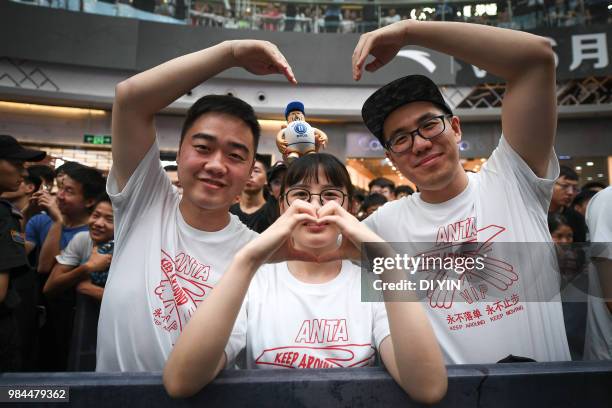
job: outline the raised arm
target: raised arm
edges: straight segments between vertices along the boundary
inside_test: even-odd
[[[138,165],[155,140],[154,116],[158,112],[189,91],[215,75],[231,67],[242,67],[255,74],[262,75],[276,73],[282,73],[290,82],[297,83],[287,62],[276,46],[266,41],[246,40],[227,41],[206,49],[176,58],[121,82],[116,86],[112,117],[112,143],[113,166],[120,190],[124,187]]]
[[[379,350],[383,361],[389,373],[408,395],[417,401],[433,404],[443,398],[447,389],[447,376],[441,351],[428,318],[417,298],[408,303],[404,298],[396,301],[385,292],[385,305],[389,322],[390,335],[381,342]],[[330,202],[319,210],[319,222],[329,222],[335,224],[340,230],[344,238],[341,246],[337,251],[319,256],[319,260],[330,260],[336,258],[361,259],[362,243],[381,243],[376,247],[369,248],[377,252],[376,256],[394,259],[396,252],[377,235],[335,202]],[[383,282],[398,281],[402,276],[402,271],[389,271],[382,274]]]
[[[423,22],[412,20],[404,20],[361,36],[353,55],[353,78],[359,81],[364,67],[372,73],[392,60],[400,49],[407,45],[418,45],[451,55],[500,77],[506,81],[506,91],[503,99],[502,116],[502,127],[505,138],[538,176],[545,175],[556,132],[556,98],[554,53],[547,39],[524,32],[475,24],[448,22]],[[366,65],[367,55],[372,55],[376,58]]]
[[[110,266],[112,259],[112,254],[102,254],[98,253],[98,247],[95,245],[87,262],[77,266],[67,265],[56,263],[52,270],[50,275],[43,289],[43,293],[48,297],[53,297],[58,295],[67,289],[76,285],[85,279],[88,279],[92,272],[103,271],[107,270]]]
[[[193,395],[214,379],[226,364],[224,349],[229,339],[252,278],[259,267],[265,262],[271,259],[286,259],[303,257],[308,260],[314,260],[314,255],[309,259],[307,254],[301,254],[292,249],[289,238],[295,226],[302,222],[316,222],[316,211],[311,205],[303,202],[296,202],[273,224],[261,235],[241,249],[236,255],[220,281],[200,305],[178,339],[168,359],[163,372],[163,382],[168,393],[173,397],[185,397]]]

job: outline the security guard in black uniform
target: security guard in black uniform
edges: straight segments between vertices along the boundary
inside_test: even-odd
[[[20,350],[20,335],[14,311],[19,305],[20,297],[11,283],[18,277],[26,273],[30,270],[26,255],[24,234],[22,230],[22,214],[7,201],[0,199],[0,372],[11,371],[19,371],[22,367],[22,350]],[[41,160],[46,156],[46,152],[24,148],[12,136],[0,135],[0,194],[11,191],[17,191],[23,179],[24,173],[23,163],[27,161],[32,162]]]

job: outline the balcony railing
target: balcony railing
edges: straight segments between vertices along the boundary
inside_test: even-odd
[[[174,0],[12,0],[21,3],[81,12],[135,18],[170,23],[234,29],[322,33],[363,33],[405,19],[470,22],[523,30],[530,30],[546,27],[565,27],[583,25],[612,23],[612,0],[567,0],[547,1],[543,0],[465,1],[415,1],[383,0],[379,1],[351,0],[342,3],[327,1],[311,1],[253,2],[249,0],[216,0],[210,1]]]

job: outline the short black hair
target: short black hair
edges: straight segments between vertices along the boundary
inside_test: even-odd
[[[383,195],[379,193],[372,193],[366,197],[362,204],[362,208],[364,211],[368,209],[367,208],[378,205],[379,206],[383,205],[388,202],[387,201],[386,197]]]
[[[560,227],[564,225],[571,227],[567,220],[564,216],[559,213],[549,213],[548,216],[548,224],[549,232],[552,234]]]
[[[87,166],[80,165],[77,167],[66,168],[65,174],[81,185],[83,196],[86,200],[91,199],[97,199],[105,190],[105,179],[98,170]]]
[[[67,161],[55,169],[55,174],[56,176],[60,174],[61,173],[67,174],[68,171],[81,167],[86,167],[80,163],[73,161]]]
[[[563,165],[561,166],[560,167],[560,171],[559,178],[564,177],[569,180],[573,180],[578,181],[579,177],[577,173],[571,168],[567,166]]]
[[[207,113],[218,113],[227,114],[238,118],[245,122],[252,131],[254,152],[256,153],[261,131],[260,126],[252,106],[240,99],[229,95],[206,95],[197,100],[189,109],[186,115],[182,128],[179,146],[181,145],[187,132],[199,117]]]
[[[367,193],[364,189],[356,187],[354,187],[354,191],[353,198],[357,200],[361,203],[366,199],[364,198],[368,195]]]
[[[583,190],[575,196],[573,201],[572,203],[572,207],[578,205],[582,205],[584,201],[589,200],[595,195],[597,194],[597,192],[592,190]]]
[[[404,193],[407,195],[411,195],[415,192],[414,191],[410,186],[404,185],[399,185],[401,186],[397,186],[395,190],[395,195],[397,196],[403,193]]]
[[[269,155],[262,154],[256,153],[255,156],[255,161],[258,162],[262,163],[266,172],[270,169],[271,156]]]
[[[607,185],[601,182],[593,181],[594,182],[589,182],[583,185],[581,189],[583,191],[591,190],[594,188],[599,188],[603,189],[607,188]]]
[[[94,206],[91,208],[94,208],[99,204],[103,202],[107,202],[108,203],[112,206],[112,202],[109,196],[106,192],[103,192],[96,197],[96,200]]]
[[[27,168],[29,175],[38,177],[42,179],[48,183],[52,183],[56,176],[55,171],[50,167],[46,165],[32,165]]]
[[[378,186],[382,188],[386,187],[390,189],[390,191],[394,192],[395,190],[395,186],[394,182],[386,178],[382,177],[379,177],[374,179],[368,184],[368,188],[371,190],[373,186]]]
[[[287,187],[303,182],[307,183],[313,181],[318,183],[319,168],[321,169],[331,185],[342,188],[346,188],[348,195],[349,205],[354,192],[354,187],[351,181],[350,176],[344,164],[334,156],[326,153],[311,153],[303,156],[292,162],[289,166],[282,183],[280,193],[283,196]]]
[[[31,173],[29,168],[27,168],[27,174],[24,178],[25,183],[34,185],[34,191],[38,191],[39,190],[42,183],[42,178],[36,174]]]

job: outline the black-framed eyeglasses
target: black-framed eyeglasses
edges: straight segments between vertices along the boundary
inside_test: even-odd
[[[445,118],[454,116],[451,114],[442,114],[440,115],[429,118],[416,129],[411,131],[403,132],[394,135],[391,139],[386,142],[385,147],[388,150],[394,153],[401,153],[411,149],[414,143],[415,136],[418,135],[426,140],[430,140],[444,132],[446,124]]]
[[[556,185],[562,190],[568,190],[571,192],[578,192],[579,190],[580,189],[576,186],[578,185],[570,184],[564,184],[559,182],[555,182],[555,186]]]
[[[346,193],[339,189],[331,188],[327,188],[318,193],[311,193],[309,190],[299,187],[289,189],[285,192],[284,196],[286,203],[290,206],[294,201],[299,200],[310,202],[313,196],[319,196],[319,203],[323,205],[328,202],[333,201],[337,202],[341,206],[342,206],[347,195]]]

